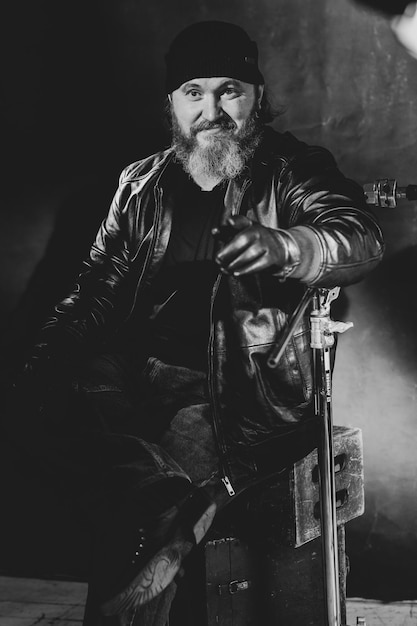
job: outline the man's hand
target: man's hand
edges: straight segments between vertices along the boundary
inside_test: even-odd
[[[287,260],[287,250],[279,233],[241,215],[228,218],[226,225],[212,231],[213,235],[224,242],[224,246],[216,256],[216,261],[224,273],[238,276],[266,270],[272,273],[280,273]]]

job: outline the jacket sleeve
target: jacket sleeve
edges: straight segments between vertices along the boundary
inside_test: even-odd
[[[310,146],[288,161],[282,170],[279,178],[277,191],[278,203],[282,212],[281,222],[297,243],[301,253],[300,263],[290,276],[308,284],[329,288],[346,285],[359,281],[368,272],[376,266],[382,258],[384,247],[381,231],[374,217],[367,207],[362,188],[357,184],[343,176],[330,152],[322,148]]]
[[[32,359],[36,363],[41,360],[55,359],[58,354],[60,360],[72,361],[80,354],[99,341],[105,331],[111,330],[116,325],[123,308],[119,306],[123,301],[122,293],[126,286],[129,269],[129,248],[125,216],[122,209],[126,204],[130,186],[124,183],[126,169],[121,175],[118,188],[107,216],[102,223],[75,284],[66,298],[56,305],[38,334],[38,341],[32,352]]]

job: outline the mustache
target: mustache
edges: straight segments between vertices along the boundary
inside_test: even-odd
[[[222,118],[217,119],[219,120],[213,121],[204,120],[191,127],[190,132],[190,136],[195,137],[198,132],[215,129],[220,129],[226,131],[234,131],[237,127],[235,123],[232,119]]]

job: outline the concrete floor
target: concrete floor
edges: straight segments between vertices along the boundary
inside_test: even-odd
[[[0,626],[81,626],[87,589],[84,583],[76,582],[58,581],[4,577],[0,577]],[[357,616],[365,617],[367,626],[417,626],[417,601],[388,603],[352,598],[347,602],[348,625],[353,626],[357,625]]]
[[[83,618],[87,587],[85,583],[54,581],[22,578],[0,577],[0,626],[49,626],[53,624],[57,626],[81,626]]]

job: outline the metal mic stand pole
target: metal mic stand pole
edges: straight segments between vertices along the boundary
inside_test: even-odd
[[[312,310],[310,315],[311,331],[311,345],[313,356],[314,409],[320,425],[320,439],[318,443],[318,454],[322,544],[326,626],[341,626],[338,550],[333,445],[333,429],[331,403],[331,358],[330,349],[334,344],[334,332],[343,332],[352,326],[352,323],[334,322],[330,319],[330,303],[339,296],[340,288],[336,287],[332,290],[308,288],[293,315],[280,343],[268,359],[268,364],[271,368],[276,366],[308,306],[312,301]]]
[[[311,326],[311,346],[313,353],[313,366],[315,414],[319,420],[320,436],[318,447],[318,457],[320,500],[320,511],[323,563],[325,604],[327,621],[326,626],[341,626],[341,616],[336,506],[336,499],[333,442],[331,355],[330,349],[335,345],[334,332],[342,332],[353,325],[337,322],[333,322],[330,318],[330,302],[338,297],[340,289],[336,288],[332,290],[317,290],[313,297],[313,307],[310,318]]]

